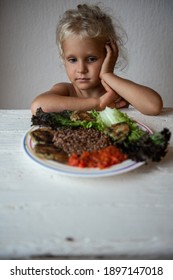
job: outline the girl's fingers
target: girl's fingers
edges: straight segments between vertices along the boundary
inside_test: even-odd
[[[105,46],[107,53],[110,57],[112,55],[117,58],[118,56],[118,47],[116,43],[111,41],[112,42],[107,43]]]
[[[115,42],[111,42],[111,46],[114,52],[118,53],[118,47],[116,43]]]
[[[106,44],[105,46],[107,54],[107,56],[110,56],[112,51],[111,48],[110,44]]]
[[[121,108],[128,108],[129,107],[129,103],[123,99],[119,100],[119,101],[115,103],[115,108],[118,108],[116,109]]]
[[[108,107],[113,108],[119,109],[122,108],[128,108],[129,107],[129,103],[122,99],[117,102],[113,102],[108,105]]]

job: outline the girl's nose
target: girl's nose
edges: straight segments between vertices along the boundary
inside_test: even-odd
[[[78,65],[77,72],[80,73],[86,73],[87,72],[87,68],[84,62],[79,62]]]

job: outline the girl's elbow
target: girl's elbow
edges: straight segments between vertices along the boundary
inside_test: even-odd
[[[31,111],[32,115],[35,115],[37,110],[40,106],[40,105],[37,100],[37,99],[38,98],[34,99],[31,105]]]
[[[163,101],[161,97],[159,95],[158,102],[157,100],[156,105],[154,109],[154,115],[159,115],[161,112],[163,108]]]
[[[161,97],[159,96],[158,95],[157,100],[150,105],[150,110],[148,111],[150,111],[149,115],[151,115],[156,116],[160,114],[163,108],[163,101]]]

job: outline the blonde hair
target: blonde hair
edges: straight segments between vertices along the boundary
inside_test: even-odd
[[[104,41],[105,43],[109,41],[116,42],[118,49],[119,56],[118,58],[118,62],[116,66],[122,66],[122,62],[127,60],[126,59],[124,44],[124,38],[127,38],[125,31],[122,28],[117,22],[113,24],[113,19],[112,21],[111,16],[97,5],[79,4],[81,5],[77,5],[76,9],[72,9],[68,10],[64,13],[57,26],[56,33],[56,42],[61,56],[63,55],[62,44],[65,39],[71,36],[79,36],[82,38],[90,37],[88,38],[96,38]],[[114,25],[116,26],[116,31],[114,26]]]

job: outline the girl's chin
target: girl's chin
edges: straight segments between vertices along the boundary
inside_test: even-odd
[[[75,88],[76,87],[80,90],[90,90],[95,87],[92,86],[84,83],[77,84],[79,83],[75,84]]]
[[[73,86],[77,89],[79,90],[83,90],[91,92],[93,91],[91,90],[95,91],[99,91],[99,92],[103,90],[102,83],[101,85],[100,81],[96,82],[97,83],[82,82],[78,82],[74,81],[76,82],[72,82]]]

